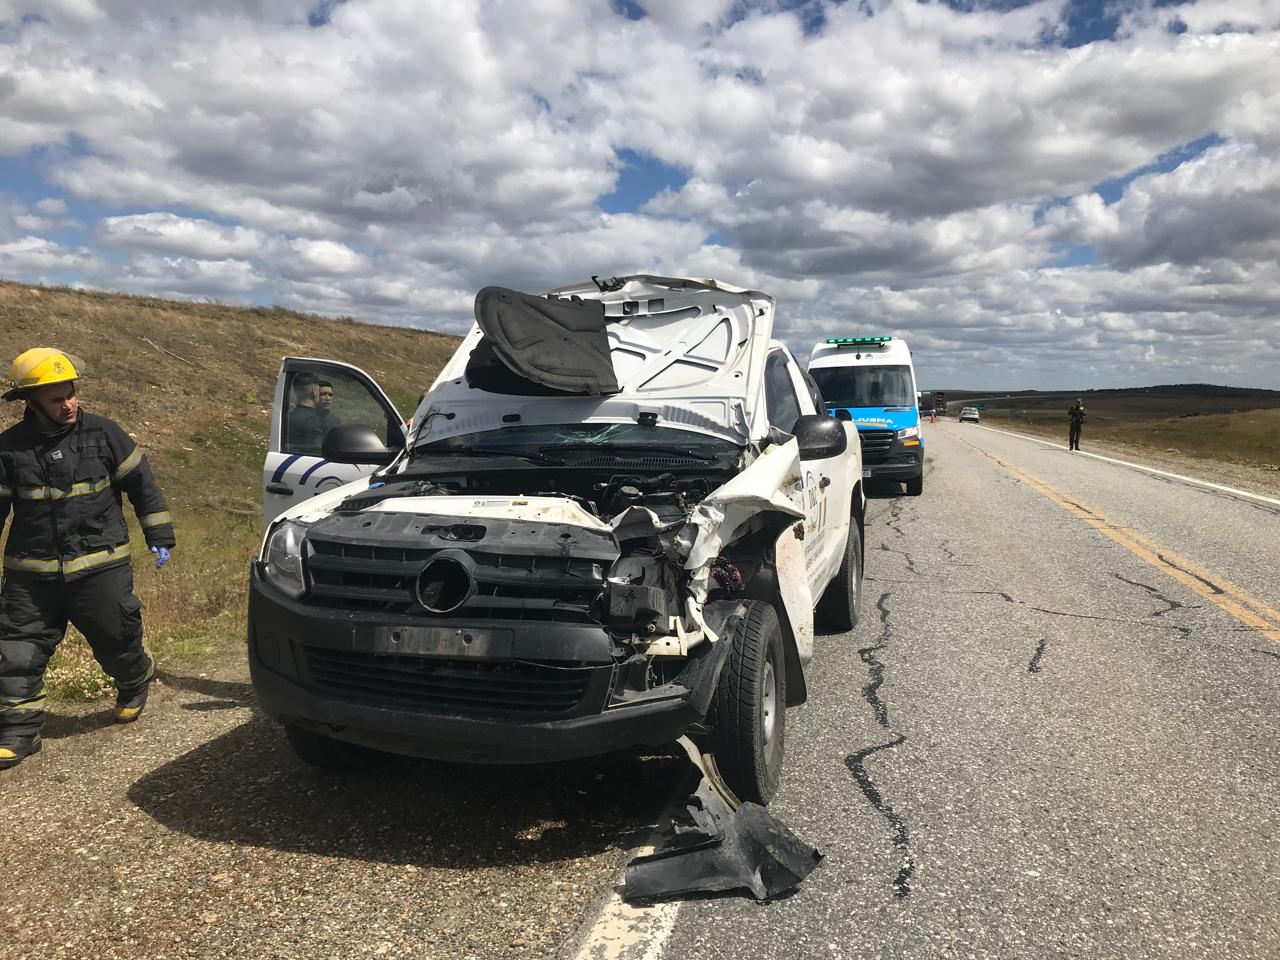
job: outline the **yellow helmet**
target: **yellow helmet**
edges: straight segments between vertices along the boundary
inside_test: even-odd
[[[8,375],[10,387],[0,398],[4,400],[21,399],[27,391],[37,387],[72,381],[80,377],[79,371],[83,366],[82,362],[72,356],[52,347],[37,347],[23,353],[15,359]]]

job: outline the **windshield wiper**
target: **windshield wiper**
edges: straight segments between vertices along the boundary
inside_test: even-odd
[[[596,451],[600,450],[619,451],[623,450],[657,454],[678,455],[705,462],[710,462],[720,459],[716,456],[673,445],[633,443],[611,443],[606,441],[599,443],[581,442],[543,445],[538,450],[543,451],[551,450],[560,451]]]
[[[503,456],[519,458],[533,462],[556,466],[564,466],[564,460],[540,452],[526,451],[497,447],[470,447],[448,448],[422,447],[414,451],[413,457],[436,455],[445,457],[454,456]]]

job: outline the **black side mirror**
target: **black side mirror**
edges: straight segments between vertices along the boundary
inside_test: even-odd
[[[323,458],[336,463],[375,465],[388,465],[398,453],[387,448],[374,430],[365,424],[352,423],[337,426],[328,430],[323,439],[321,453]]]
[[[842,421],[834,417],[817,414],[801,416],[796,422],[794,429],[799,448],[800,460],[824,459],[840,455],[846,451],[848,443],[846,429]]]
[[[845,408],[839,408],[834,412],[834,417],[838,420],[846,422],[851,422],[853,418],[849,410]]]

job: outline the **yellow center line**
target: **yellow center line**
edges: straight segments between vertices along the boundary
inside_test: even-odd
[[[997,464],[1011,475],[1094,528],[1144,561],[1226,612],[1243,625],[1258,632],[1271,641],[1280,644],[1280,612],[1241,588],[1219,577],[1188,559],[1163,547],[1143,534],[1110,518],[1094,508],[1060,492],[1041,479],[999,458],[966,439],[957,437],[963,443]]]

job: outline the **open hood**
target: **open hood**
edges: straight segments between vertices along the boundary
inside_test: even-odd
[[[422,425],[418,439],[425,442],[502,427],[516,414],[520,423],[634,423],[644,414],[660,425],[691,430],[746,444],[753,432],[754,398],[759,397],[775,306],[771,296],[709,280],[637,275],[565,286],[538,297],[493,287],[482,290],[476,301],[477,322],[436,380],[414,420]],[[492,370],[494,357],[516,377],[477,376],[477,368]]]

